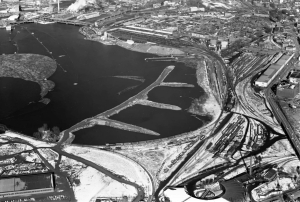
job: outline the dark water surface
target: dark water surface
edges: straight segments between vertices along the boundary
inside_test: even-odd
[[[0,119],[4,118],[8,116],[17,110],[23,109],[24,107],[28,106],[30,102],[34,101],[38,101],[40,97],[39,95],[40,91],[40,88],[38,84],[30,81],[26,81],[22,79],[16,78],[14,78],[0,77],[0,113]]]
[[[156,80],[160,74],[167,65],[175,65],[174,71],[167,77],[166,81],[193,83],[195,88],[177,88],[158,87],[149,93],[149,100],[158,101],[177,105],[183,108],[183,111],[162,110],[149,107],[136,106],[125,110],[112,118],[126,122],[143,126],[160,133],[162,137],[170,136],[196,129],[202,126],[201,122],[185,111],[190,104],[193,98],[198,98],[203,94],[203,90],[196,84],[195,71],[181,63],[155,62],[145,62],[145,57],[153,57],[153,55],[133,52],[116,46],[106,46],[96,42],[88,41],[78,32],[79,27],[61,24],[50,24],[46,25],[36,24],[28,24],[17,28],[10,34],[4,30],[0,29],[0,54],[11,54],[17,51],[17,45],[20,53],[33,53],[53,57],[59,64],[55,73],[49,79],[55,82],[55,88],[46,97],[51,99],[50,103],[46,106],[34,111],[8,119],[0,121],[8,127],[31,136],[44,122],[51,126],[58,126],[62,131],[87,118],[94,116],[119,104],[136,94]],[[107,142],[123,142],[145,140],[159,137],[131,133],[116,129],[103,129],[99,126],[92,129],[84,129],[76,133],[75,143],[94,144],[103,144]],[[1,87],[5,84],[0,83],[1,106],[4,110],[5,107],[20,109],[30,100],[35,101],[39,93],[37,89],[38,85],[23,81],[20,85],[15,82],[12,92],[22,91],[26,90],[29,94],[26,98],[21,94],[10,99],[18,99],[17,105],[10,100],[1,98],[9,96],[8,91]],[[145,79],[144,83],[133,80],[111,77],[113,76],[138,76]],[[120,93],[123,89],[137,85],[134,89]],[[8,42],[10,37],[13,42]]]

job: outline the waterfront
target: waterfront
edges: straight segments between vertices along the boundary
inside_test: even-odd
[[[85,119],[96,115],[118,105],[141,91],[155,81],[165,67],[171,64],[176,66],[175,70],[166,79],[166,81],[179,82],[184,82],[195,85],[195,88],[180,88],[180,91],[185,92],[181,96],[183,101],[180,107],[186,108],[191,102],[193,98],[198,98],[203,94],[203,90],[196,84],[195,70],[185,66],[181,63],[157,62],[146,62],[144,58],[153,56],[149,54],[136,53],[116,46],[106,46],[96,42],[84,40],[82,35],[78,31],[78,27],[69,25],[55,24],[42,25],[36,24],[27,24],[28,31],[18,26],[12,33],[12,44],[16,44],[15,48],[1,49],[1,53],[12,53],[16,51],[18,45],[19,53],[35,53],[53,57],[59,64],[56,71],[49,79],[53,81],[56,85],[53,91],[45,97],[50,98],[51,102],[46,106],[37,111],[5,120],[0,121],[4,124],[13,129],[24,133],[30,135],[39,127],[46,122],[50,127],[55,125],[64,130]],[[203,123],[184,110],[179,112],[175,112],[170,110],[164,110],[147,107],[150,111],[156,111],[160,112],[154,115],[149,114],[144,114],[148,120],[147,124],[152,130],[158,129],[162,136],[152,138],[160,138],[180,134],[177,128],[171,126],[180,125],[181,130],[186,132],[201,127]],[[121,136],[113,137],[106,134],[101,135],[97,135],[97,141],[93,138],[85,139],[84,144],[103,144],[107,142],[121,142],[133,141],[130,137],[125,141],[121,134],[126,134],[131,132],[114,129],[110,130],[99,130],[100,133],[117,133]],[[172,94],[168,97],[168,91],[173,92],[175,88],[158,87],[163,89],[154,94],[157,97],[166,97],[164,103],[172,104],[173,99]],[[4,30],[0,30],[1,43],[6,43],[8,47],[15,46],[6,41],[2,39],[9,39],[9,34]],[[115,77],[116,76],[138,76],[146,80],[143,82],[134,80]],[[139,114],[139,107],[130,108],[130,114]],[[164,122],[169,127],[164,127],[160,130],[157,120]],[[126,117],[121,119],[126,123],[131,123],[131,117]],[[77,132],[81,136],[78,140],[85,138],[84,130]],[[151,139],[146,135],[141,135],[145,137],[136,141]],[[42,46],[45,46],[53,54],[51,54]],[[123,118],[127,113],[125,109],[125,115],[121,112]],[[133,136],[142,134],[133,133]],[[129,87],[136,86],[134,89]],[[127,88],[130,90],[122,91]],[[75,143],[81,143],[76,140]],[[64,55],[66,57],[58,57]]]

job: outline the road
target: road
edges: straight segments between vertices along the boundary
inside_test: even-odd
[[[287,119],[283,112],[281,107],[277,104],[275,100],[274,100],[276,96],[275,95],[270,89],[267,89],[266,94],[267,101],[268,101],[272,109],[273,114],[278,121],[280,123],[284,126],[283,127],[287,133],[288,136],[294,148],[299,159],[300,159],[300,142],[299,138],[295,132],[294,132],[293,128]]]

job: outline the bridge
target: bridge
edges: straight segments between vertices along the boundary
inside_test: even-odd
[[[32,20],[24,20],[22,21],[10,22],[11,25],[17,25],[29,23],[33,23],[36,21]]]
[[[76,20],[68,20],[57,18],[43,18],[43,20],[48,21],[59,23],[66,24],[81,26],[88,26],[93,24],[94,23],[87,22]]]

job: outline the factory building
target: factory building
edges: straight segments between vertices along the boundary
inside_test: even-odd
[[[23,175],[4,177],[0,178],[0,200],[3,199],[7,199],[13,197],[28,197],[37,194],[41,194],[54,192],[55,187],[53,177],[53,173],[41,173],[39,174]]]
[[[290,61],[293,58],[294,54],[294,53],[292,54],[286,54],[281,57],[276,63],[270,65],[264,73],[255,81],[255,85],[261,87],[267,87],[274,79],[279,73]]]
[[[298,94],[300,90],[299,89],[299,83],[297,84],[290,84],[278,85],[276,92],[276,94],[278,97],[285,98],[293,98]]]

